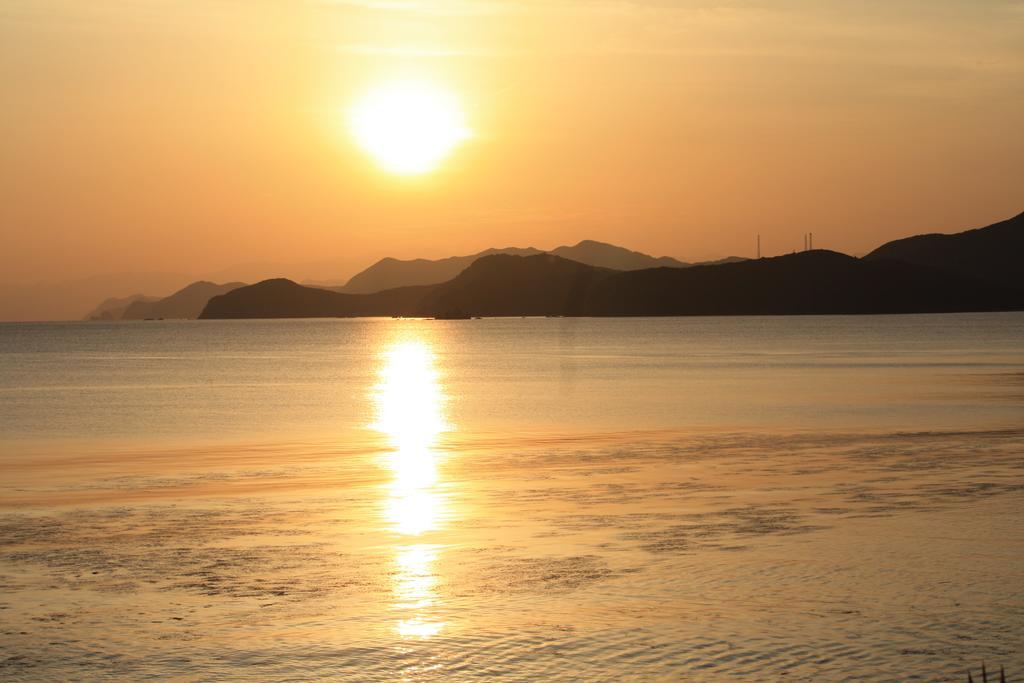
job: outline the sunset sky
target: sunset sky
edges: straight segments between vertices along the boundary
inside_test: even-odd
[[[50,281],[129,272],[253,278],[275,276],[342,280],[382,256],[439,257],[495,246],[553,247],[588,237],[687,260],[752,254],[758,231],[767,255],[799,249],[804,231],[814,231],[816,245],[859,255],[893,237],[982,226],[1024,211],[1024,3],[1016,0],[737,0],[733,1],[667,0],[5,0],[0,6],[0,181],[0,283]],[[402,175],[383,167],[353,138],[350,112],[376,88],[395,81],[420,83],[453,102],[466,127],[434,170]]]

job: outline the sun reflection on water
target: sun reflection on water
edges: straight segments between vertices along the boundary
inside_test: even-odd
[[[377,419],[373,428],[387,435],[393,450],[387,456],[387,467],[392,471],[392,480],[388,483],[385,516],[390,529],[409,540],[439,529],[447,515],[445,499],[439,479],[436,445],[439,435],[449,429],[443,417],[444,396],[432,349],[425,342],[417,340],[394,344],[385,351],[376,392]],[[404,612],[395,629],[401,637],[429,638],[440,632],[445,624],[430,615],[437,598],[435,566],[440,546],[420,542],[397,544],[393,580],[394,607]]]
[[[396,560],[398,570],[395,581],[394,591],[397,609],[410,610],[411,618],[400,619],[396,629],[400,635],[425,638],[435,635],[443,628],[444,623],[425,616],[436,600],[436,585],[439,579],[432,569],[437,557],[437,551],[435,547],[423,544],[416,544],[397,551]]]

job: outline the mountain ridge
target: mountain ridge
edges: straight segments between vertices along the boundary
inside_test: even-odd
[[[561,246],[549,253],[532,247],[492,247],[471,255],[431,259],[420,258],[405,260],[386,257],[353,276],[346,284],[341,286],[318,282],[303,282],[304,286],[351,294],[369,294],[399,287],[438,284],[452,279],[481,257],[503,254],[526,256],[553,253],[577,261],[571,257],[576,254],[593,265],[601,263],[620,263],[625,270],[642,266],[668,265],[675,267],[685,267],[691,265],[669,257],[655,257],[607,243],[585,239],[572,246]],[[225,293],[225,288],[236,288],[244,283],[234,282],[221,285],[205,280],[199,280],[165,297],[155,297],[138,294],[118,299],[112,297],[93,308],[83,319],[90,320],[137,320],[149,318],[196,318],[212,296]],[[725,260],[739,260],[737,256]]]
[[[1024,309],[1024,296],[1007,288],[966,276],[929,267],[892,261],[873,262],[828,250],[813,250],[781,256],[687,269],[656,269],[619,273],[604,280],[592,291],[587,314],[599,316],[785,315],[828,315],[918,313],[1010,310]]]
[[[130,303],[124,311],[120,319],[125,320],[138,320],[158,318],[175,319],[191,319],[198,318],[211,298],[246,285],[246,283],[234,282],[220,284],[202,280],[192,283],[166,297],[154,301],[136,300]]]
[[[481,258],[453,279],[442,284],[400,288],[372,294],[349,294],[305,287],[286,280],[265,281],[212,298],[200,318],[409,316],[453,318],[500,316],[653,316],[854,314],[1024,310],[1024,295],[1011,288],[935,268],[887,260],[875,262],[821,249],[775,257],[679,269],[667,267],[628,271],[598,268],[549,254],[522,256],[498,254]]]
[[[83,317],[83,320],[92,321],[112,321],[122,319],[123,315],[130,305],[137,301],[142,301],[148,303],[158,301],[160,297],[149,296],[140,294],[134,294],[124,297],[110,297],[104,300]]]
[[[1024,213],[991,225],[951,234],[930,233],[889,241],[860,259],[818,249],[813,257],[798,257],[781,270],[775,260],[731,258],[691,265],[669,257],[655,257],[607,243],[587,239],[546,252],[530,247],[490,248],[469,256],[404,260],[387,257],[352,277],[344,287],[303,286],[282,278],[261,281],[262,288],[208,307],[212,300],[244,285],[196,282],[157,302],[141,295],[104,301],[88,317],[114,320],[121,310],[125,319],[184,317],[294,317],[298,315],[411,315],[451,317],[474,315],[669,315],[804,312],[896,312],[954,310],[1005,310],[1017,306],[1006,297],[1024,296],[1024,272],[1015,259],[1024,247]],[[816,301],[793,282],[793,278],[814,284],[814,291],[828,294]],[[248,301],[237,311],[230,308],[255,292],[271,297],[272,301]],[[701,290],[706,304],[679,294],[680,289]],[[829,277],[860,293],[857,298],[830,284]],[[946,298],[942,301],[919,288],[922,281]],[[350,298],[326,298],[318,291],[345,295]],[[977,296],[984,289],[991,298],[990,305]],[[828,275],[810,264],[828,264]],[[406,283],[398,287],[377,288],[394,281]],[[487,291],[487,301],[477,296]],[[750,290],[741,296],[737,288]]]
[[[385,257],[352,277],[344,286],[329,288],[338,292],[360,294],[370,293],[400,286],[438,284],[452,279],[478,259],[487,256],[502,254],[529,256],[547,253],[589,265],[620,270],[632,270],[658,266],[685,267],[693,265],[667,256],[655,257],[612,244],[589,239],[585,239],[572,246],[564,245],[546,252],[532,247],[519,248],[515,247],[491,248],[470,255],[446,257],[441,259],[427,259],[421,258],[404,260],[391,257]]]
[[[1024,212],[1014,217],[983,227],[950,234],[942,233],[922,234],[887,242],[866,255],[864,259],[873,260],[887,259],[941,268],[1009,286],[1024,291],[1024,268],[1019,259],[1024,250]]]
[[[534,255],[542,252],[531,247],[523,248],[507,247],[505,248],[490,248],[474,254],[463,256],[454,256],[437,259],[416,258],[412,259],[399,259],[392,257],[385,257],[351,277],[345,285],[338,287],[329,287],[332,291],[354,294],[367,294],[403,286],[436,284],[452,279],[478,258],[496,254]]]

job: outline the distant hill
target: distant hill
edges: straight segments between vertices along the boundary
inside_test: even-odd
[[[211,297],[245,286],[245,283],[237,282],[220,284],[204,281],[197,281],[167,297],[153,301],[136,300],[128,305],[120,318],[126,320],[138,320],[150,318],[181,319],[198,318]]]
[[[479,258],[502,254],[522,256],[530,256],[546,253],[533,247],[523,248],[506,247],[488,249],[476,254],[432,260],[425,259],[403,260],[386,257],[351,278],[347,284],[341,287],[331,287],[335,291],[354,294],[375,292],[402,286],[437,284],[451,280]],[[589,265],[620,270],[631,270],[663,266],[672,267],[686,267],[691,265],[670,257],[654,257],[617,246],[591,240],[584,240],[573,246],[560,246],[549,253],[563,258]]]
[[[700,262],[689,264],[692,266],[715,265],[719,265],[731,263],[736,263],[751,260],[745,257],[730,256],[720,259]]]
[[[162,272],[125,272],[98,275],[82,278],[30,283],[0,282],[0,321],[80,320],[98,307],[97,303],[111,297],[125,297],[141,292],[150,292],[160,294],[173,291],[189,281],[188,277],[178,274]]]
[[[864,257],[870,261],[893,260],[944,269],[1024,290],[1024,212],[1010,219],[985,227],[954,234],[926,234],[888,242]]]
[[[352,294],[306,287],[284,279],[270,280],[241,288],[211,299],[200,317],[207,318],[353,317],[358,316],[389,316],[462,317],[466,315],[578,315],[582,313],[588,291],[596,281],[615,272],[542,253],[525,257],[506,254],[496,254],[480,258],[450,281],[440,284],[397,288],[370,294]]]
[[[972,277],[928,267],[893,261],[869,261],[826,250],[813,250],[784,256],[684,269],[653,269],[615,274],[600,281],[590,293],[585,314],[599,316],[665,315],[772,315],[904,313],[1009,310],[1024,308],[1024,296],[1006,287],[982,281]]]
[[[428,316],[447,316],[459,313],[484,316],[560,315],[582,315],[585,311],[590,290],[596,283],[617,271],[587,265],[549,254],[541,254],[525,257],[501,254],[480,258],[451,281],[435,286],[423,298],[418,307],[418,314]]]
[[[772,258],[686,268],[657,268],[623,272],[586,265],[549,254],[522,257],[502,254],[482,257],[450,281],[435,285],[400,288],[372,294],[347,294],[305,287],[286,280],[267,281],[212,298],[201,318],[381,316],[406,315],[442,317],[540,315],[577,316],[819,314],[892,313],[1008,310],[1024,308],[1024,296],[1012,289],[956,273],[894,261],[866,261],[830,251],[819,250]]]
[[[560,246],[549,253],[557,256],[589,265],[618,270],[629,271],[657,267],[687,267],[689,264],[670,257],[655,257],[639,252],[633,251],[617,246],[592,240],[584,240],[573,246]]]
[[[399,288],[371,294],[350,294],[304,286],[287,279],[273,279],[240,288],[211,298],[199,317],[207,319],[244,318],[338,317],[416,315],[420,303],[433,286],[419,286]]]
[[[538,249],[509,247],[502,249],[488,249],[479,253],[465,256],[457,256],[434,260],[425,259],[401,260],[389,257],[382,259],[354,276],[342,287],[330,288],[336,291],[354,294],[366,294],[404,286],[435,284],[451,280],[477,259],[483,256],[499,254],[511,254],[526,256],[542,253]]]
[[[111,297],[103,301],[83,317],[84,320],[101,321],[101,320],[110,321],[122,319],[124,313],[131,304],[137,301],[141,301],[147,303],[157,301],[160,297],[153,297],[140,294],[137,294],[126,297]]]

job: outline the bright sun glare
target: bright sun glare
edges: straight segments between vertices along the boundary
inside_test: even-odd
[[[378,86],[359,99],[349,111],[349,126],[357,142],[377,163],[390,172],[402,175],[415,175],[433,170],[462,142],[471,134],[459,103],[453,94],[430,83],[417,81],[395,81]]]

